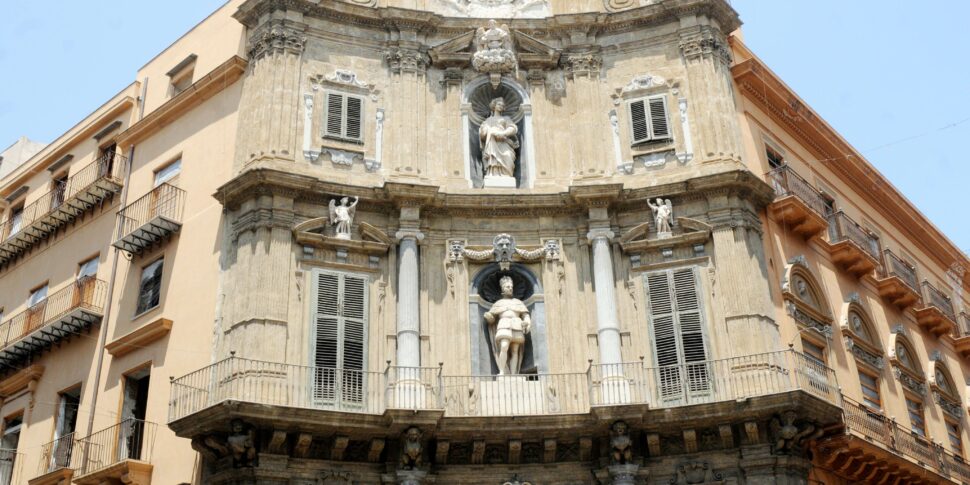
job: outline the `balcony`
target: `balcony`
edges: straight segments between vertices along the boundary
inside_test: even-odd
[[[951,299],[924,279],[922,286],[922,300],[914,311],[919,326],[939,337],[946,334],[958,334],[957,327],[957,319]]]
[[[102,319],[107,290],[105,282],[92,278],[85,278],[51,294],[47,298],[0,324],[0,338],[2,342],[0,349],[0,372],[7,372],[18,369],[33,356],[42,353],[99,323]]]
[[[845,415],[845,433],[823,439],[819,442],[816,455],[816,461],[857,483],[939,483],[950,479],[958,483],[970,483],[970,467],[957,457],[911,430],[899,425],[879,412],[844,397],[843,404]]]
[[[884,298],[903,311],[919,301],[920,296],[918,278],[914,267],[887,249],[883,253],[883,263],[880,271],[876,279],[876,283],[880,296]]]
[[[76,437],[73,432],[46,444],[41,447],[41,456],[38,466],[37,476],[29,480],[29,485],[57,485],[63,483],[70,483],[74,473],[71,467],[71,459]]]
[[[970,315],[962,311],[958,318],[959,333],[954,335],[954,346],[956,351],[960,353],[963,358],[970,358]]]
[[[156,246],[161,244],[174,234],[180,231],[182,224],[182,215],[184,208],[185,192],[177,187],[167,184],[161,184],[150,192],[126,207],[119,212],[119,223],[118,238],[112,245],[132,255],[136,256]]]
[[[73,483],[77,485],[99,485],[105,483],[122,483],[138,485],[146,485],[151,484],[153,447],[157,430],[157,424],[130,418],[118,424],[74,441],[71,457],[71,467],[74,472]]]
[[[828,250],[833,261],[855,277],[860,278],[872,272],[877,266],[880,259],[880,251],[877,240],[867,231],[843,212],[839,211],[829,216],[829,233]]]
[[[81,169],[64,182],[43,195],[39,199],[24,207],[19,220],[7,220],[0,224],[0,266],[5,265],[26,253],[34,246],[50,237],[56,230],[75,220],[121,190],[128,159],[118,153],[108,153]]]
[[[204,415],[218,409],[260,408],[267,405],[291,408],[291,412],[271,414],[304,417],[314,425],[345,426],[348,421],[386,426],[378,416],[424,413],[428,419],[514,416],[583,415],[605,406],[629,405],[644,409],[665,409],[722,402],[735,406],[738,401],[801,391],[835,407],[839,403],[838,387],[832,370],[792,350],[728,359],[665,367],[647,367],[642,362],[592,366],[587,372],[509,376],[442,376],[440,368],[388,368],[384,373],[291,365],[243,359],[234,356],[172,381],[169,420],[175,430],[185,429],[187,420],[211,421]]]
[[[818,235],[824,231],[828,225],[825,215],[829,210],[823,195],[787,165],[783,165],[766,174],[766,178],[775,190],[776,195],[774,200],[767,209],[774,219],[784,224],[793,232],[807,240]]]

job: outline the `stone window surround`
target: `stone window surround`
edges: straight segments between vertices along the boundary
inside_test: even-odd
[[[360,80],[355,72],[336,68],[331,74],[311,74],[303,93],[303,154],[307,161],[314,163],[324,154],[329,154],[333,165],[351,166],[355,163],[363,163],[367,171],[374,171],[381,168],[384,109],[379,106],[380,92],[375,85]],[[344,141],[323,136],[325,129],[325,124],[326,95],[327,91],[359,97],[363,100],[361,120],[361,143]],[[369,146],[373,148],[373,157],[367,156]],[[372,136],[369,129],[370,122],[374,123]],[[371,136],[375,137],[373,143],[367,138]]]
[[[786,311],[793,318],[800,329],[815,328],[828,339],[832,336],[832,326],[834,322],[829,305],[825,298],[825,293],[815,276],[809,268],[803,255],[791,259],[785,267],[784,278],[782,282],[782,296],[786,304]],[[818,307],[814,307],[808,302],[802,299],[791,286],[796,276],[805,281],[816,298]],[[806,336],[814,340],[820,340],[817,334],[810,332],[802,332],[802,336]],[[827,342],[820,342],[823,346],[827,346]]]
[[[841,330],[846,342],[846,348],[853,356],[857,365],[866,369],[870,374],[874,373],[878,375],[884,367],[884,360],[885,354],[869,313],[863,306],[856,295],[851,295],[847,303],[843,308],[843,313],[840,322]],[[858,315],[873,341],[857,333],[852,327],[851,318],[853,314]],[[872,361],[865,359],[869,357]]]
[[[679,83],[649,74],[642,74],[634,77],[626,86],[619,88],[611,95],[615,108],[609,112],[609,118],[612,124],[616,165],[621,172],[632,174],[636,163],[642,161],[647,165],[649,160],[663,160],[662,155],[668,153],[682,164],[688,163],[693,157],[693,150],[688,113],[688,99],[680,96]],[[636,144],[632,144],[632,118],[629,108],[629,104],[640,99],[646,99],[662,95],[666,98],[666,113],[670,138]],[[672,107],[674,98],[676,103],[684,152],[676,153],[678,135],[674,130],[675,124]],[[622,116],[626,118],[625,141],[621,141],[619,116],[618,110],[622,107]],[[627,161],[622,158],[622,149],[624,142],[631,151],[631,161]],[[654,162],[660,165],[664,162]]]

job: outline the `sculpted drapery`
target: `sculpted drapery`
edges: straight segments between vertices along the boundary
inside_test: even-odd
[[[518,134],[518,128],[510,118],[502,114],[505,108],[504,98],[495,98],[489,105],[493,114],[483,122],[479,130],[482,153],[482,160],[485,176],[502,177],[514,177],[516,154],[515,150],[519,147]]]

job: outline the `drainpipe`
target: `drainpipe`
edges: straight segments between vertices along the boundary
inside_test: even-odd
[[[117,278],[117,271],[120,249],[114,248],[110,277],[108,283],[107,294],[104,313],[100,327],[97,352],[96,371],[94,379],[94,387],[89,417],[85,436],[90,436],[93,431],[95,411],[99,396],[100,384],[104,361],[104,351],[107,337],[113,299],[114,285]],[[120,198],[120,208],[125,208],[127,199],[133,158],[135,154],[135,145],[130,148],[125,170],[124,184]]]

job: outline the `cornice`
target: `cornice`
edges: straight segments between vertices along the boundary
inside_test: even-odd
[[[414,31],[425,35],[450,38],[480,27],[484,20],[480,18],[448,17],[427,11],[390,7],[377,8],[330,0],[247,0],[238,9],[232,16],[252,30],[271,13],[281,11],[299,13],[306,17],[388,31]],[[543,18],[517,19],[501,19],[512,29],[533,32],[544,31],[551,34],[550,38],[569,38],[568,32],[583,32],[589,39],[601,32],[618,33],[676,21],[683,16],[705,16],[711,18],[724,34],[736,30],[741,24],[738,15],[725,0],[668,0],[647,6],[609,13],[605,12],[593,12],[559,15]]]
[[[133,124],[118,136],[118,144],[123,146],[136,143],[161,129],[174,121],[182,115],[236,82],[244,73],[247,65],[247,61],[237,56],[233,56],[226,61],[139,121]]]
[[[812,109],[737,38],[732,37],[729,42],[739,57],[731,69],[741,93],[767,112],[776,122],[808,147],[828,169],[887,220],[902,234],[919,247],[945,271],[955,264],[970,268],[970,259],[893,186],[886,178]],[[970,289],[970,274],[963,278],[964,287]]]

